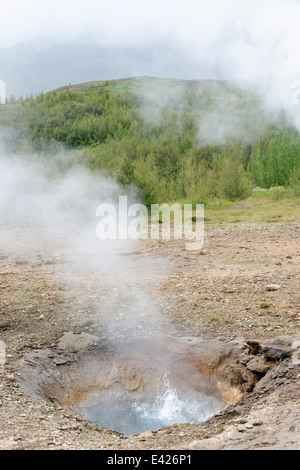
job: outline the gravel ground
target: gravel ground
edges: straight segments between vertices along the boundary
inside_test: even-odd
[[[108,258],[102,257],[100,270],[90,249],[78,252],[70,250],[69,241],[61,234],[51,237],[38,230],[3,232],[0,247],[0,343],[6,347],[6,362],[0,368],[0,449],[84,449],[137,449],[180,449],[184,450],[215,449],[296,449],[300,449],[300,366],[288,360],[272,371],[257,390],[205,423],[176,425],[126,438],[113,431],[106,430],[74,414],[67,408],[26,395],[18,383],[18,371],[26,352],[54,347],[65,332],[86,332],[104,337],[121,337],[131,333],[163,331],[179,336],[192,336],[220,340],[226,342],[236,338],[267,340],[283,336],[300,334],[300,296],[299,292],[300,252],[298,243],[300,228],[297,224],[219,224],[205,224],[205,244],[201,252],[186,251],[183,240],[139,242],[116,261],[117,271]],[[128,312],[123,309],[127,302]]]

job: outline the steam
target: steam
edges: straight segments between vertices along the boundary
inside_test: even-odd
[[[120,337],[126,334],[139,335],[150,333],[157,334],[164,323],[151,288],[149,282],[161,269],[165,270],[169,268],[168,263],[134,255],[140,253],[132,240],[99,240],[96,231],[98,220],[96,213],[97,207],[104,202],[116,205],[122,190],[117,183],[96,172],[92,173],[80,162],[80,158],[59,145],[55,153],[44,155],[19,155],[11,153],[1,144],[0,151],[0,252],[13,258],[33,259],[39,255],[46,246],[52,257],[57,253],[64,262],[56,265],[56,281],[68,289],[74,290],[87,304],[89,295],[99,298],[94,311],[94,325],[101,325],[101,333],[111,336]],[[127,195],[129,202],[137,202],[139,194],[135,188],[130,188]]]
[[[282,108],[270,110],[265,104],[262,92],[245,83],[208,80],[198,82],[175,80],[162,81],[153,79],[151,85],[147,87],[147,83],[137,93],[140,104],[140,112],[144,121],[151,126],[168,126],[168,121],[176,116],[176,126],[180,129],[187,113],[191,116],[196,127],[196,145],[200,146],[211,145],[223,145],[231,138],[250,143],[263,134],[267,126],[279,118]]]
[[[300,78],[299,55],[300,33],[298,25],[300,6],[298,0],[221,0],[201,1],[187,0],[184,4],[180,1],[133,1],[124,8],[124,1],[114,0],[106,4],[91,0],[87,0],[83,12],[81,3],[68,1],[45,1],[42,6],[37,0],[31,0],[25,4],[19,0],[5,2],[5,17],[0,34],[1,47],[5,47],[46,36],[52,44],[68,43],[98,46],[120,46],[132,52],[132,46],[138,44],[137,51],[144,51],[144,55],[162,45],[155,56],[151,60],[156,67],[152,67],[158,76],[167,77],[173,76],[176,69],[176,78],[231,80],[242,83],[251,83],[255,90],[263,97],[266,108],[271,112],[283,108],[290,116],[295,125],[300,128],[299,108],[293,101],[296,83]],[[121,70],[110,73],[106,67],[107,77],[96,77],[100,69],[94,68],[95,74],[93,80],[135,75],[139,67],[130,60],[128,67],[120,64]],[[168,58],[163,57],[163,46],[166,42]],[[69,81],[73,79],[72,65],[70,65]],[[81,81],[88,81],[91,74],[89,69],[86,78]],[[150,68],[139,73],[144,75],[149,73]],[[169,68],[165,68],[166,62]]]
[[[1,188],[0,211],[2,224],[12,227],[27,228],[43,228],[49,230],[62,227],[80,227],[85,221],[89,221],[97,203],[96,194],[100,198],[107,194],[112,194],[116,189],[113,184],[100,177],[96,178],[87,173],[83,168],[72,170],[63,176],[58,175],[54,178],[48,178],[43,163],[13,155],[3,156],[2,153],[0,163],[0,182]]]

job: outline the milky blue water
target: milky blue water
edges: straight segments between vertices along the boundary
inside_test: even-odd
[[[149,430],[153,430],[174,424],[189,423],[193,424],[203,422],[210,418],[224,407],[224,404],[216,397],[193,391],[189,394],[183,393],[171,386],[167,379],[165,382],[165,388],[157,394],[155,398],[150,401],[146,400],[133,401],[133,395],[128,398],[117,398],[106,393],[93,398],[92,405],[87,402],[80,405],[80,411],[91,421],[103,427],[120,432],[127,436],[137,433],[142,433]]]

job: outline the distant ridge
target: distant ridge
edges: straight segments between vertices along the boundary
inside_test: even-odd
[[[24,97],[41,93],[46,93],[69,83],[88,83],[92,81],[116,79],[123,79],[123,77],[172,77],[176,79],[212,78],[219,79],[230,79],[230,74],[224,76],[224,70],[209,69],[202,63],[195,63],[186,52],[178,45],[164,39],[154,39],[152,44],[146,47],[138,44],[129,46],[123,45],[102,45],[62,42],[56,43],[40,38],[31,41],[6,48],[0,48],[0,67],[1,79],[5,80],[7,85],[7,96]]]
[[[205,90],[206,89],[214,89],[222,87],[230,87],[239,88],[238,82],[226,80],[206,79],[191,79],[169,78],[165,78],[145,76],[137,76],[133,77],[120,78],[108,80],[92,81],[75,84],[66,85],[59,87],[52,91],[58,92],[67,91],[78,91],[93,88],[100,88],[104,86],[114,85],[119,83],[128,84],[132,83],[149,86],[153,85],[157,86],[180,87],[192,88]]]

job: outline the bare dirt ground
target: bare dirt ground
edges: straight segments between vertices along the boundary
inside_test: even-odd
[[[110,315],[113,316],[114,305],[109,281],[101,274],[97,275],[77,270],[77,264],[69,261],[64,240],[59,238],[50,241],[37,231],[31,233],[15,232],[9,235],[0,246],[0,340],[6,344],[6,363],[0,370],[0,449],[116,449],[160,449],[205,450],[278,449],[291,450],[300,449],[300,366],[288,360],[272,371],[257,390],[205,423],[176,425],[125,438],[112,431],[106,431],[79,416],[74,416],[67,408],[27,396],[18,384],[18,370],[26,352],[46,348],[54,348],[64,332],[105,334],[99,304],[112,298]],[[236,338],[267,340],[283,336],[300,334],[300,302],[299,283],[300,269],[299,224],[218,224],[205,224],[205,244],[201,252],[187,252],[183,241],[140,241],[130,255],[130,260],[137,263],[132,289],[137,291],[141,285],[154,297],[160,312],[157,322],[175,335],[213,338],[226,342]],[[133,328],[144,329],[143,318]],[[273,290],[268,290],[270,284],[278,286]],[[115,334],[119,331],[116,317]],[[124,269],[124,282],[128,275]]]

